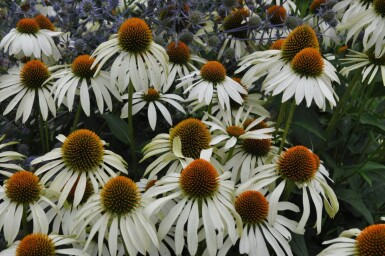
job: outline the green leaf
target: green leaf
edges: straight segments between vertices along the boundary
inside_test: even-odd
[[[350,205],[359,213],[365,218],[368,223],[373,224],[374,222],[373,218],[371,213],[367,207],[364,203],[361,197],[358,193],[353,190],[349,189],[337,189],[339,188],[335,189],[335,192],[338,198]]]
[[[381,170],[385,170],[385,165],[375,162],[368,162],[360,169],[363,170],[368,171]]]
[[[295,125],[303,128],[312,133],[322,140],[325,141],[326,141],[326,138],[322,135],[321,130],[314,126],[310,124],[308,123],[310,122],[301,121],[297,121],[293,123]]]
[[[103,117],[106,121],[111,131],[116,138],[127,145],[130,145],[130,142],[128,132],[128,124],[118,116],[111,114],[104,114]]]
[[[299,235],[294,233],[292,235],[292,239],[289,243],[291,248],[294,255],[299,256],[308,256],[306,242],[305,244],[305,239],[303,235]]]
[[[367,112],[365,113],[363,113],[360,118],[360,122],[363,124],[365,124],[373,126],[379,129],[383,132],[385,132],[385,123],[379,120],[378,118]]]

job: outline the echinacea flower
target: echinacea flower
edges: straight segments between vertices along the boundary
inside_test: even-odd
[[[56,148],[44,155],[35,159],[30,163],[34,165],[48,161],[35,171],[37,176],[43,174],[41,181],[45,185],[53,176],[57,174],[54,180],[50,184],[51,189],[61,192],[61,194],[57,204],[59,209],[63,205],[75,183],[78,182],[73,201],[73,207],[79,205],[86,191],[86,183],[89,178],[96,193],[99,189],[99,186],[103,186],[111,177],[117,176],[117,172],[113,168],[117,169],[120,172],[127,174],[126,163],[123,158],[109,150],[103,149],[106,143],[102,140],[92,131],[85,129],[81,129],[73,132],[67,137],[59,134],[56,138],[63,143],[60,148]]]
[[[294,98],[297,106],[305,99],[309,108],[313,100],[320,109],[324,110],[326,107],[325,99],[328,101],[331,107],[336,106],[336,100],[333,98],[338,98],[332,87],[332,81],[340,82],[336,74],[336,70],[332,64],[322,57],[319,51],[319,47],[318,40],[313,30],[307,25],[302,25],[293,30],[285,40],[282,45],[281,50],[269,50],[261,53],[256,52],[244,58],[240,64],[241,68],[235,72],[240,72],[249,66],[254,65],[247,71],[242,79],[242,83],[251,84],[267,73],[262,85],[262,90],[269,94],[271,91],[273,96],[282,93],[282,102],[285,102],[291,98]]]
[[[218,59],[220,59],[226,49],[231,48],[235,50],[235,58],[238,59],[248,52],[247,51],[248,46],[253,41],[247,40],[250,36],[248,30],[247,20],[252,16],[253,12],[246,8],[240,8],[236,9],[230,13],[224,18],[221,28],[225,34],[225,39],[218,53]]]
[[[148,144],[143,149],[144,155],[141,162],[153,156],[161,154],[158,158],[151,163],[146,169],[144,175],[149,174],[149,179],[152,179],[154,176],[168,165],[171,164],[167,169],[168,169],[167,173],[179,173],[182,169],[182,163],[187,158],[197,159],[200,155],[201,151],[210,147],[211,136],[209,130],[201,120],[194,118],[189,118],[178,123],[175,127],[171,128],[169,134],[159,134]]]
[[[15,161],[22,160],[26,157],[25,156],[17,152],[13,151],[1,151],[0,154],[0,170],[4,168],[7,169],[19,170],[23,169],[20,166],[13,163],[8,163]],[[19,142],[12,141],[4,143],[1,143],[5,138],[6,136],[5,134],[0,137],[0,149],[0,150],[4,149],[4,148],[18,143]]]
[[[236,210],[241,217],[243,224],[243,232],[239,242],[239,253],[252,256],[263,255],[270,255],[269,251],[273,250],[276,255],[292,255],[291,248],[288,242],[291,240],[291,236],[290,231],[295,231],[298,223],[282,215],[277,215],[276,220],[272,223],[268,222],[267,217],[269,212],[273,207],[269,200],[271,195],[271,194],[266,195],[268,190],[262,189],[256,190],[252,189],[252,184],[244,184],[239,184],[239,187],[236,192],[236,198],[234,204]],[[277,202],[277,207],[282,211],[286,210],[287,211],[298,212],[301,210],[297,206],[289,202]],[[225,255],[231,244],[230,243],[229,239],[227,239],[222,247],[219,251],[218,255]]]
[[[56,80],[53,84],[52,93],[53,91],[54,98],[57,102],[59,107],[62,103],[66,95],[67,105],[70,111],[72,111],[76,92],[79,90],[81,107],[86,115],[90,116],[91,102],[89,91],[91,88],[95,96],[96,102],[100,113],[104,113],[104,101],[111,112],[113,105],[110,94],[120,101],[122,100],[119,93],[115,86],[110,84],[109,73],[105,71],[99,71],[99,73],[95,75],[96,68],[91,69],[92,64],[96,60],[88,55],[79,55],[73,62],[70,67],[64,66],[53,67],[52,69],[57,69],[47,81]]]
[[[20,230],[23,214],[28,214],[24,211],[30,211],[30,217],[33,222],[33,232],[39,232],[46,233],[48,232],[49,224],[48,218],[45,212],[45,208],[48,206],[55,207],[54,203],[50,199],[46,198],[49,194],[37,176],[33,173],[28,171],[23,170],[15,173],[12,173],[4,171],[0,171],[2,175],[9,177],[6,181],[3,187],[0,187],[0,197],[1,201],[0,206],[0,218],[1,220],[0,229],[3,229],[5,239],[9,245],[14,241]]]
[[[162,92],[167,92],[170,88],[173,83],[177,78],[181,78],[189,75],[191,71],[195,71],[199,69],[193,64],[194,61],[200,63],[204,63],[208,62],[206,60],[194,54],[191,54],[190,49],[185,43],[179,41],[177,42],[173,42],[168,45],[166,49],[169,59],[168,69],[169,71],[166,82],[162,87]]]
[[[157,119],[157,108],[168,123],[172,126],[172,120],[171,115],[169,111],[164,104],[168,103],[172,106],[180,111],[185,114],[185,110],[180,104],[179,102],[183,102],[185,100],[177,94],[169,94],[163,93],[159,91],[154,88],[149,88],[148,90],[144,90],[136,91],[133,95],[133,105],[132,114],[134,115],[137,113],[147,105],[148,105],[147,115],[150,126],[153,130],[155,130]],[[121,118],[128,118],[128,102],[122,108]],[[123,95],[123,99],[128,99],[128,94]]]
[[[2,114],[6,115],[18,105],[16,113],[16,121],[22,116],[22,122],[25,123],[29,118],[34,107],[35,98],[38,98],[40,112],[43,120],[47,120],[49,110],[55,117],[56,113],[55,104],[50,92],[52,87],[51,83],[44,83],[51,75],[51,74],[47,66],[42,62],[38,60],[31,60],[19,68],[13,68],[8,71],[9,75],[4,75],[0,81],[0,102],[12,97],[12,99]]]
[[[181,173],[168,174],[162,178],[152,187],[145,194],[150,197],[155,197],[166,192],[166,195],[152,202],[146,207],[145,212],[146,216],[151,216],[159,211],[168,201],[175,200],[176,204],[169,212],[159,224],[158,235],[159,240],[163,239],[170,229],[172,225],[176,222],[174,242],[175,240],[175,255],[181,255],[185,242],[185,232],[187,239],[187,247],[190,255],[196,255],[198,247],[198,230],[201,229],[204,233],[209,255],[216,255],[217,251],[223,243],[224,236],[228,234],[233,245],[236,241],[237,235],[237,229],[240,232],[241,219],[232,204],[233,196],[234,183],[228,180],[230,173],[225,171],[221,176],[214,166],[209,162],[211,155],[209,150],[201,152],[201,158],[194,160],[185,167]]]
[[[254,175],[248,180],[258,185],[263,187],[273,183],[280,178],[280,182],[271,194],[270,201],[273,206],[268,216],[269,222],[273,222],[276,218],[278,209],[276,205],[288,182],[293,182],[298,188],[302,190],[302,194],[303,212],[296,231],[302,233],[310,214],[310,201],[313,201],[316,211],[316,227],[318,235],[321,231],[322,212],[324,207],[328,215],[333,218],[339,209],[339,204],[336,196],[333,190],[327,183],[328,173],[319,158],[307,148],[303,146],[295,146],[282,153],[278,159],[277,163],[269,164],[257,167],[253,172]],[[310,193],[311,200],[308,198]]]
[[[77,221],[77,225],[81,225],[80,230],[84,230],[91,221],[97,218],[97,220],[92,226],[86,243],[84,247],[84,251],[86,250],[96,233],[98,233],[98,242],[99,256],[102,255],[103,238],[107,237],[109,251],[111,255],[116,255],[117,250],[118,238],[121,238],[130,255],[137,255],[139,251],[143,256],[154,245],[158,247],[158,240],[153,223],[143,214],[144,204],[146,202],[135,183],[129,178],[122,176],[118,176],[110,179],[103,187],[100,193],[92,196],[85,204],[78,214]]]
[[[99,45],[91,56],[96,58],[91,68],[97,67],[94,77],[106,62],[112,58],[115,54],[119,54],[113,62],[110,73],[110,80],[113,85],[118,84],[119,91],[123,93],[131,81],[136,91],[143,89],[148,89],[149,83],[158,88],[164,79],[162,73],[168,73],[168,57],[166,52],[163,47],[153,42],[152,37],[152,33],[149,27],[144,20],[137,18],[129,18],[121,25],[117,34],[113,35],[110,40]]]
[[[4,51],[18,58],[28,57],[40,59],[43,57],[47,57],[48,58],[53,57],[54,60],[57,61],[62,57],[58,49],[53,40],[53,37],[59,36],[62,32],[56,32],[49,30],[40,28],[38,23],[35,19],[29,18],[23,18],[17,23],[16,28],[14,28],[1,40],[0,45],[0,49],[4,49]]]
[[[225,171],[231,171],[232,175],[232,179],[234,182],[239,181],[244,182],[250,178],[253,174],[252,170],[259,166],[271,163],[278,152],[278,148],[273,145],[271,138],[260,139],[256,138],[249,138],[242,140],[235,146],[230,159],[225,163]],[[264,135],[269,135],[269,131],[271,134],[275,129],[271,126],[275,124],[271,122],[265,122],[263,117],[257,119],[249,118],[241,123],[241,128],[253,132],[261,130],[268,133]]]
[[[179,88],[189,83],[194,82],[183,92],[185,93],[189,92],[188,101],[197,99],[199,102],[203,102],[208,106],[216,94],[220,105],[222,109],[230,109],[230,98],[239,104],[243,104],[243,100],[240,94],[247,94],[247,91],[238,83],[227,76],[225,67],[219,61],[210,61],[203,65],[199,71],[195,71],[179,80],[183,80],[175,87]]]
[[[365,4],[361,3],[362,6],[368,4],[366,9],[358,11],[356,10],[351,13],[346,10],[345,15],[349,15],[349,19],[345,19],[343,18],[340,24],[337,28],[337,30],[347,31],[346,43],[347,42],[352,39],[354,43],[363,29],[364,33],[362,40],[364,51],[367,51],[373,47],[375,57],[378,58],[385,53],[385,48],[383,47],[383,43],[385,39],[385,18],[384,20],[385,12],[385,3],[381,0],[375,0]],[[354,6],[355,5],[351,5],[348,10]],[[357,2],[363,2],[361,1],[354,1]]]
[[[328,256],[332,255],[345,256],[380,256],[384,254],[385,248],[385,224],[375,224],[369,226],[362,230],[356,229],[352,229],[342,232],[339,237],[322,243],[329,246],[316,256]]]
[[[368,77],[368,84],[370,84],[376,76],[377,74],[381,74],[382,80],[385,87],[385,54],[377,58],[372,51],[367,51],[363,53],[355,51],[350,49],[350,54],[347,54],[345,58],[340,61],[347,66],[341,69],[340,74],[347,76],[351,72],[358,69],[361,70],[362,82],[364,82]]]
[[[23,256],[49,256],[64,255],[87,256],[80,249],[68,248],[71,244],[78,242],[74,238],[52,234],[48,235],[43,233],[35,232],[26,236],[20,241],[18,241],[13,244],[8,248],[0,252],[0,256],[8,256],[12,255]],[[61,247],[65,244],[65,248]]]
[[[246,127],[246,130],[243,125],[250,116],[249,115],[251,109],[250,107],[248,111],[244,112],[244,110],[241,106],[234,117],[230,111],[223,112],[223,120],[220,120],[208,114],[210,121],[202,121],[210,127],[210,132],[213,133],[213,137],[209,145],[215,145],[219,146],[220,143],[226,143],[223,147],[225,151],[226,151],[235,146],[237,142],[242,141],[248,139],[268,139],[272,138],[271,133],[275,130],[272,128],[253,129],[266,118],[264,117],[260,117],[255,120]]]

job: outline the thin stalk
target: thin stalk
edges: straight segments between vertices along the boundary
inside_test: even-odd
[[[49,135],[48,122],[46,121],[44,121],[45,135],[45,141],[47,152],[48,152],[50,148],[49,143]]]
[[[291,123],[294,115],[296,103],[294,98],[291,104],[289,115],[286,122],[285,127],[284,133],[282,138],[278,153],[279,156],[281,153],[287,138]]]
[[[133,122],[132,107],[133,109],[133,85],[131,81],[130,82],[128,88],[128,134],[130,142],[132,159],[132,165],[134,173],[136,173],[137,167],[137,161],[136,154],[135,150],[136,150],[134,133]]]
[[[75,116],[71,130],[71,132],[75,131],[77,128],[77,126],[79,122],[81,116],[82,108],[81,104],[79,103],[77,107],[76,115]]]
[[[22,226],[23,230],[25,236],[31,233],[30,232],[28,225],[27,216],[28,208],[28,204],[23,204],[22,222]]]
[[[46,147],[45,138],[44,139],[45,135],[44,126],[44,121],[40,112],[39,113],[39,126],[40,136],[41,144],[43,152],[43,153],[47,153],[48,152]]]
[[[353,89],[354,89],[355,85],[358,84],[358,79],[360,76],[360,72],[357,72],[355,76],[353,77],[351,85],[347,87],[347,88],[337,106],[333,114],[331,119],[325,132],[326,136],[326,140],[327,138],[328,140],[331,135],[331,133],[334,129],[340,116],[341,113],[342,115],[343,110],[346,105],[347,102],[346,102],[349,98]]]
[[[274,138],[275,140],[278,134],[278,131],[279,129],[284,116],[284,114],[286,110],[287,102],[283,102],[285,103],[281,103],[279,112],[276,123],[275,127],[275,131],[273,136]]]
[[[226,161],[229,161],[233,155],[235,147],[234,145],[232,148],[230,148],[229,152],[228,152]]]

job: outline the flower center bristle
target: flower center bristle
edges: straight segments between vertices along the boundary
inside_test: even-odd
[[[262,157],[266,156],[270,152],[271,144],[271,139],[246,139],[242,141],[242,146],[245,151],[253,155],[258,157]],[[265,121],[261,121],[261,122],[254,126],[251,130],[256,130],[265,128],[269,128]],[[246,129],[255,119],[249,118],[243,123],[243,127]]]
[[[202,78],[207,81],[215,84],[224,81],[226,77],[226,70],[225,68],[220,62],[216,61],[209,61],[204,65],[203,65],[200,71]]]
[[[93,77],[97,67],[94,67],[92,70],[91,67],[92,65],[95,60],[95,58],[94,58],[89,55],[79,55],[73,62],[71,68],[72,68],[72,72],[77,76],[81,78],[89,78]]]
[[[281,50],[283,44],[285,40],[286,39],[279,39],[275,41],[270,47],[270,49],[275,50]]]
[[[187,63],[190,59],[190,50],[188,46],[184,43],[180,41],[177,43],[173,42],[168,45],[167,48],[167,53],[169,57],[169,59],[171,63],[180,64],[182,65]]]
[[[34,19],[30,18],[24,18],[20,20],[19,20],[16,26],[18,31],[21,33],[32,34],[33,34],[37,33],[40,29],[39,24]]]
[[[147,92],[148,93],[143,93],[143,100],[147,101],[148,102],[157,101],[160,97],[160,95],[158,91],[152,88],[149,88]]]
[[[219,186],[218,175],[217,171],[211,163],[205,160],[201,159],[197,159],[190,163],[186,168],[182,170],[179,181],[181,188],[186,194],[188,196],[195,199],[202,198],[206,198],[210,197],[217,191]]]
[[[383,19],[385,16],[385,1],[383,0],[374,0],[373,2],[373,6],[376,13],[379,14]]]
[[[89,179],[88,181],[87,179],[83,197],[80,202],[80,205],[84,204],[89,198],[93,195],[94,191],[92,184]],[[70,191],[66,199],[68,203],[73,204],[73,203],[75,196],[75,192],[80,178],[77,178],[76,182],[75,182]]]
[[[310,8],[309,6],[310,12],[314,13],[318,11],[318,10],[321,6],[321,5],[326,3],[326,0],[314,0],[310,6]]]
[[[274,5],[270,7],[269,7],[267,11],[270,21],[273,25],[277,25],[282,24],[285,22],[287,15],[287,13],[284,7],[279,5]]]
[[[182,152],[185,157],[189,157],[194,159],[198,159],[202,150],[209,148],[209,144],[211,140],[210,132],[202,121],[198,119],[194,118],[189,118],[182,121],[175,126],[175,127],[171,129],[170,134],[170,141],[171,146],[175,137],[180,137],[182,145]]]
[[[245,29],[241,28],[246,24],[244,22],[246,18],[250,16],[250,12],[246,8],[242,8],[234,11],[225,18],[223,22],[223,27],[225,31],[229,31],[231,32],[226,32],[236,38],[240,38],[242,39],[247,37],[247,29]],[[232,31],[232,30],[236,30],[237,31]]]
[[[245,133],[244,129],[242,127],[236,126],[228,126],[226,130],[229,135],[232,136],[238,137]]]
[[[53,31],[55,30],[55,28],[51,21],[45,16],[41,14],[40,14],[36,16],[35,15],[34,19],[37,23],[40,28],[41,29],[45,29]]]
[[[282,50],[282,56],[285,61],[290,62],[294,58],[297,53],[306,48],[312,48],[319,49],[319,43],[315,31],[308,25],[304,24],[304,25],[299,26],[292,31],[290,33],[283,43],[281,48]]]
[[[363,230],[361,232],[357,237],[356,240],[356,244],[359,254],[357,255],[362,256],[379,256],[384,255],[385,249],[385,224],[376,224],[367,227]]]
[[[255,224],[259,223],[264,220],[267,216],[269,209],[269,204],[265,197],[259,192],[254,190],[250,190],[244,192],[237,197],[235,201],[235,208],[241,217],[243,222],[247,224]]]
[[[34,234],[30,234],[24,237],[21,241],[17,247],[16,252],[16,256],[52,256],[56,255],[55,250],[55,246],[51,238],[50,238],[45,234],[36,233]]]
[[[93,132],[89,130],[85,129],[81,129],[73,132],[67,137],[62,146],[62,157],[67,166],[78,172],[83,172],[92,171],[101,164],[103,160],[104,150],[103,144],[99,137]]]
[[[18,204],[26,204],[36,202],[40,197],[42,187],[37,176],[31,172],[23,170],[15,173],[9,178],[5,185],[5,189],[7,197],[12,201]]]
[[[20,72],[20,76],[22,84],[26,87],[30,89],[36,89],[41,88],[44,82],[50,77],[50,73],[46,65],[42,62],[38,60],[31,60],[26,63],[23,67]]]
[[[125,51],[133,53],[140,53],[146,51],[150,45],[152,41],[152,33],[149,27],[144,20],[137,18],[129,18],[123,23],[119,29],[118,34],[118,40],[120,45]]]
[[[306,48],[302,50],[297,54],[295,56],[291,62],[291,66],[295,72],[299,74],[300,76],[311,77],[316,77],[322,74],[324,66],[324,62],[320,53],[319,50],[312,48]]]
[[[106,211],[112,214],[120,215],[124,215],[128,214],[134,210],[140,203],[141,197],[140,192],[135,182],[128,178],[123,176],[119,176],[111,179],[107,182],[101,192],[101,201],[103,206]]]
[[[278,169],[281,175],[286,178],[295,182],[303,183],[311,180],[315,175],[317,171],[317,163],[313,153],[307,148],[303,146],[295,146],[285,151],[280,157],[278,163]]]

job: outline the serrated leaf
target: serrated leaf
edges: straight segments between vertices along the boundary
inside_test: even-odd
[[[104,114],[103,117],[106,121],[113,135],[119,140],[127,145],[130,145],[130,141],[128,133],[128,124],[118,116],[111,114]]]

